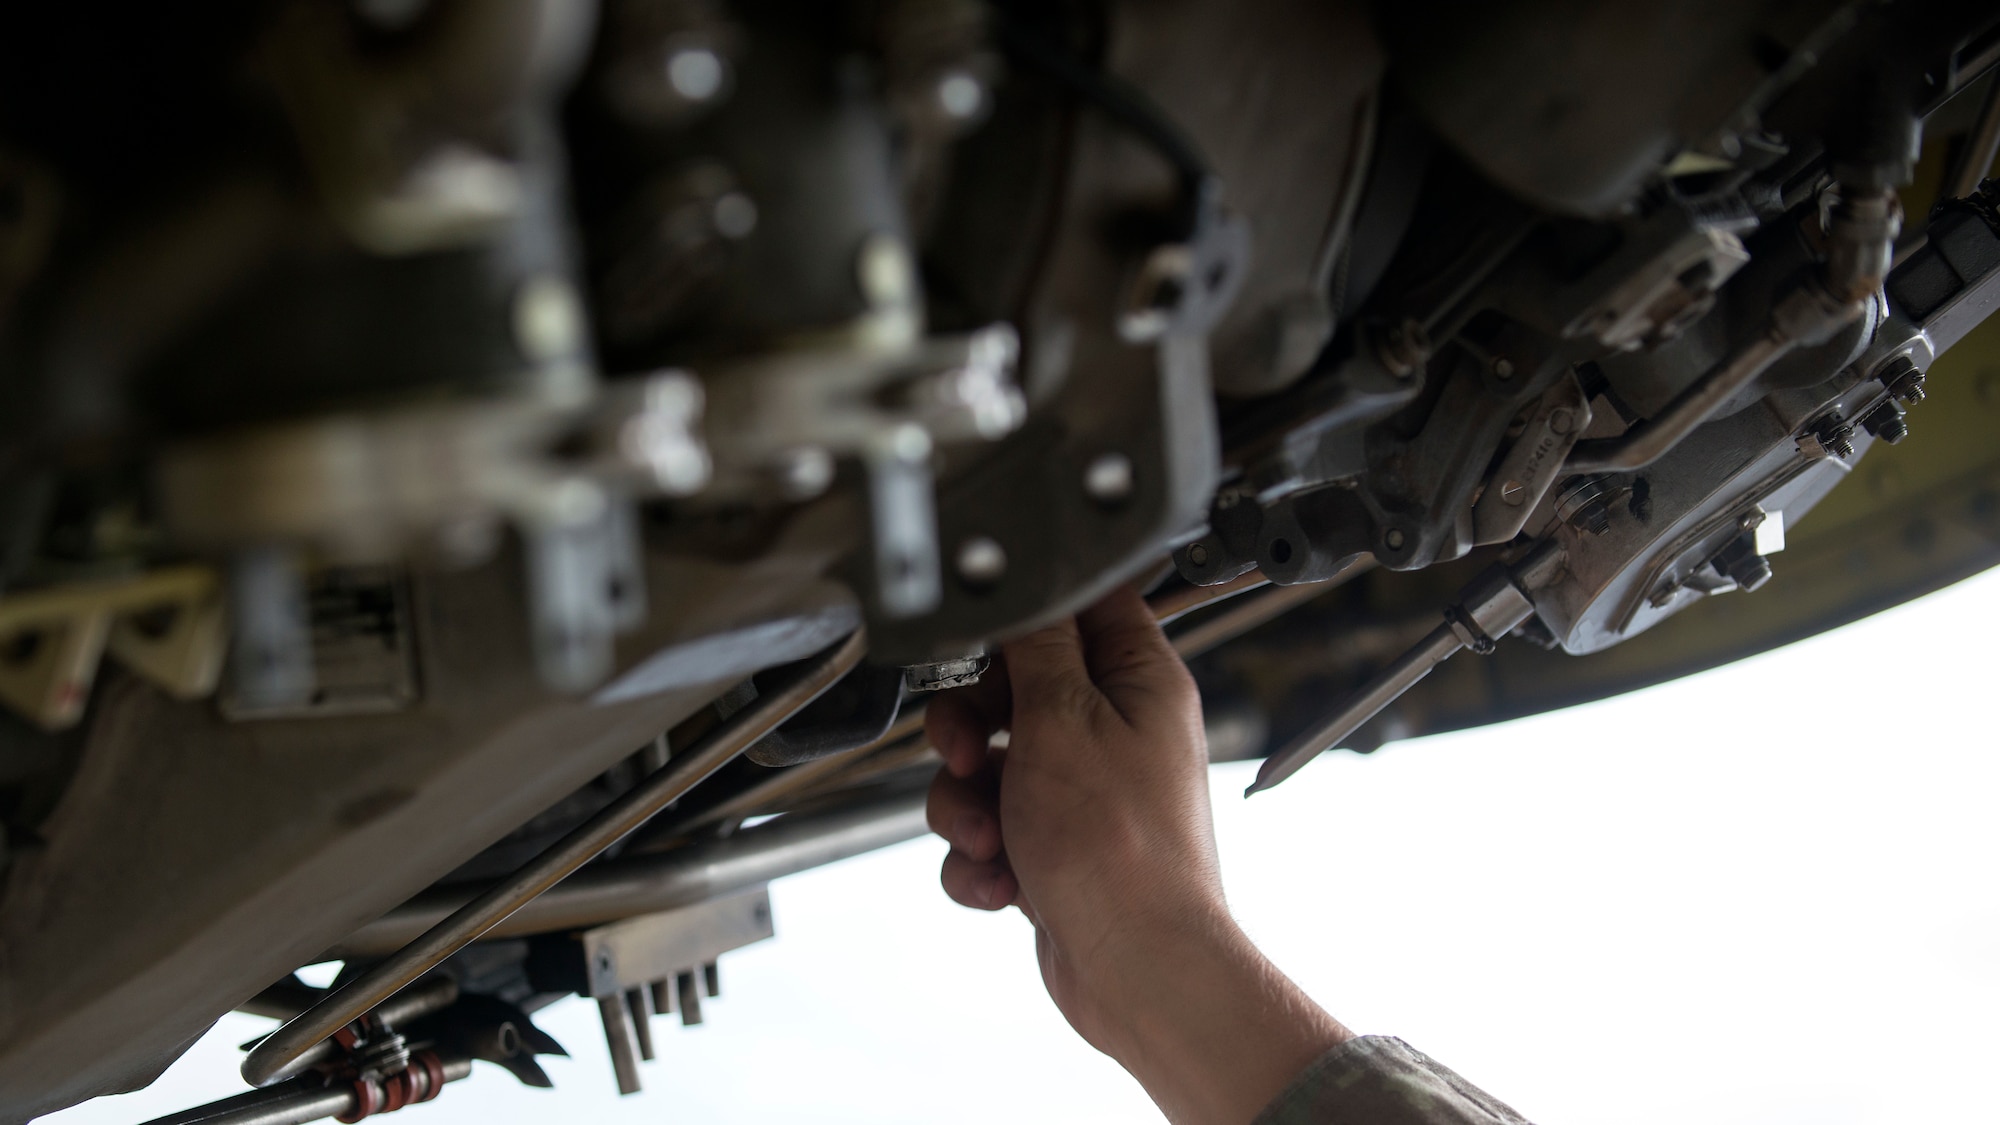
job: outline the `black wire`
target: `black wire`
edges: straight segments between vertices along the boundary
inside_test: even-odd
[[[1081,99],[1139,137],[1172,167],[1180,180],[1184,204],[1189,210],[1190,223],[1206,205],[1212,204],[1220,183],[1199,148],[1147,95],[1122,79],[1092,67],[1003,17],[996,20],[999,43],[1011,58],[1063,84]]]

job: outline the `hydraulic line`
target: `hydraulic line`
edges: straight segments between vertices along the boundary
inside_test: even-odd
[[[860,662],[866,650],[865,634],[860,630],[726,720],[640,784],[512,874],[272,1033],[249,1053],[241,1067],[244,1079],[253,1086],[267,1086],[299,1074],[314,1047],[391,997],[414,980],[485,933],[683,795],[826,690]]]

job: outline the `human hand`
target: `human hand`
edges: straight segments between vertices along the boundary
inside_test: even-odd
[[[1043,979],[1060,1010],[1086,1041],[1125,1064],[1176,1121],[1246,1121],[1304,1065],[1349,1034],[1267,963],[1238,928],[1226,908],[1215,850],[1199,698],[1191,678],[1138,593],[1123,588],[1078,616],[1006,644],[981,684],[940,695],[928,708],[926,733],[945,761],[929,795],[929,824],[953,845],[940,875],[947,894],[963,905],[992,911],[1016,904],[1034,925]],[[1004,748],[988,748],[1002,731],[1008,734]]]

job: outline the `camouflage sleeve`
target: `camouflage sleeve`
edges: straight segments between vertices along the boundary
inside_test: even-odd
[[[1252,1125],[1528,1125],[1522,1116],[1398,1039],[1384,1036],[1364,1036],[1343,1043],[1318,1058],[1256,1118]]]

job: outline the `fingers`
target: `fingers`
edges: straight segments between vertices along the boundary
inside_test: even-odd
[[[1016,705],[1048,709],[1079,709],[1097,695],[1084,658],[1083,643],[1075,620],[1065,619],[1005,644],[1003,649]]]
[[[940,881],[947,895],[959,904],[976,909],[997,911],[1011,905],[1019,893],[1019,884],[1004,859],[979,863],[954,851],[947,856],[942,867]]]
[[[947,840],[953,847],[942,865],[940,881],[948,896],[962,905],[981,910],[999,910],[1014,902],[1020,887],[1005,858],[997,811],[997,797],[990,772],[971,779],[957,777],[947,770],[941,770],[932,783],[926,809],[927,821],[933,832]]]
[[[932,831],[951,844],[954,852],[974,862],[990,862],[1002,855],[1003,843],[998,814],[997,792],[986,776],[973,779],[960,778],[947,771],[939,771],[930,788],[926,810],[927,822]]]
[[[947,768],[958,777],[970,777],[985,767],[989,742],[994,732],[1008,728],[1011,711],[1011,693],[1004,661],[996,658],[978,684],[938,693],[928,702],[925,719],[926,738],[944,760]]]

